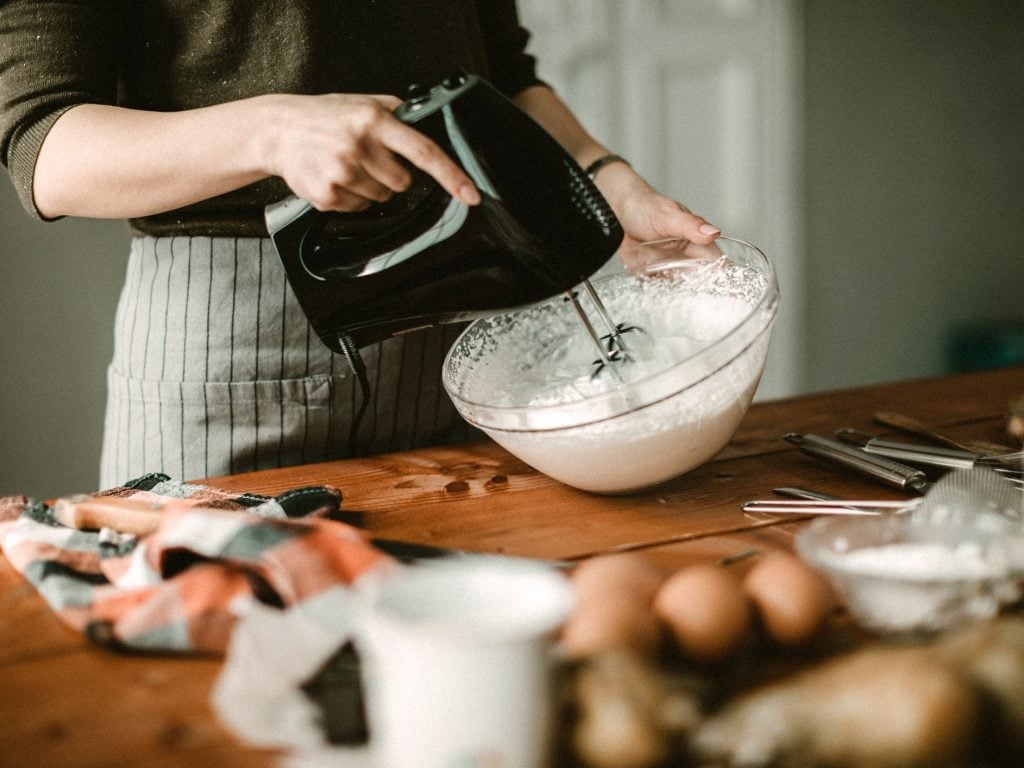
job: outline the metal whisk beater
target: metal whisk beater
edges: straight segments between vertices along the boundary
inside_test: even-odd
[[[643,332],[639,327],[615,322],[588,279],[583,279],[581,285],[594,308],[607,333],[599,335],[580,301],[578,292],[574,290],[566,292],[565,300],[571,304],[577,316],[600,356],[592,364],[591,378],[595,378],[607,369],[617,380],[621,381],[621,375],[618,370],[618,364],[633,360],[629,348],[623,338],[624,334],[632,332]]]

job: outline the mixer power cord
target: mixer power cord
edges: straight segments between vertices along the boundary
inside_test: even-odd
[[[369,405],[372,393],[366,367],[358,348],[353,339],[347,334],[339,333],[337,337],[339,345],[351,370],[359,382],[361,393],[361,403],[351,422],[348,447],[350,456],[356,456],[358,443],[357,439],[360,425]]]

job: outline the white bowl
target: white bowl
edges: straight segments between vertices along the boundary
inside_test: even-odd
[[[622,363],[591,378],[590,374],[597,352],[569,303],[561,296],[520,311],[474,321],[449,350],[443,370],[443,385],[462,416],[524,462],[564,484],[597,493],[625,493],[657,485],[706,462],[728,443],[749,406],[762,373],[778,301],[778,289],[772,264],[756,247],[737,240],[719,238],[714,258],[685,258],[680,241],[653,244],[630,259],[650,265],[640,271],[611,273],[591,281],[615,322],[640,325],[644,332],[623,335],[636,361]],[[594,308],[581,296],[587,314],[602,333]]]
[[[989,530],[966,524],[946,525],[908,513],[888,516],[819,518],[798,533],[795,540],[796,551],[807,562],[827,575],[853,618],[863,627],[884,635],[910,635],[925,634],[995,616],[1003,606],[1020,599],[1024,544],[1019,527],[1007,524],[1004,530]]]

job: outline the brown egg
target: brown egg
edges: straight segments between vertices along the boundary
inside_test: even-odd
[[[722,660],[738,649],[748,635],[751,623],[751,611],[740,580],[723,566],[715,564],[688,566],[669,577],[659,589],[654,602],[655,613],[669,628],[682,651],[695,660],[707,662]]]
[[[630,649],[652,656],[660,647],[663,632],[651,605],[658,587],[664,579],[664,573],[639,555],[621,554],[597,556],[580,564],[571,575],[576,595],[576,607],[562,628],[561,646],[569,657],[577,658],[612,649]]]
[[[568,658],[583,658],[600,652],[612,650],[631,650],[646,657],[654,656],[660,648],[662,637],[662,629],[649,605],[644,607],[617,597],[607,600],[590,602],[579,605],[563,626],[561,634],[561,647]]]
[[[578,590],[586,596],[611,592],[627,595],[649,605],[666,576],[664,572],[641,555],[632,553],[622,553],[596,556],[584,561],[573,570],[571,578]]]
[[[791,646],[806,643],[819,631],[833,608],[834,602],[829,585],[825,577],[795,556],[783,553],[771,553],[753,566],[744,579],[744,589],[769,636],[781,645]]]

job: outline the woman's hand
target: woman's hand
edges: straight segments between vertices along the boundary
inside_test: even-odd
[[[614,163],[603,168],[598,175],[597,184],[617,215],[628,237],[638,242],[680,237],[704,245],[711,244],[720,234],[720,230],[675,200],[659,193],[625,163]]]
[[[411,175],[403,160],[429,174],[452,196],[469,205],[480,202],[479,193],[468,176],[434,141],[395,117],[393,111],[401,102],[397,97],[382,95],[329,94],[318,96],[281,96],[275,119],[278,135],[272,149],[270,172],[283,178],[294,192],[320,210],[357,211],[387,200],[395,193],[405,191],[411,182]]]
[[[625,163],[612,163],[599,170],[595,182],[615,212],[625,232],[625,238],[619,254],[621,260],[629,268],[643,267],[645,253],[650,258],[651,249],[637,248],[641,243],[671,239],[686,241],[682,250],[677,242],[671,249],[687,257],[713,258],[721,254],[713,244],[721,231],[677,201],[661,194],[654,189]]]
[[[670,238],[687,240],[686,246],[682,249],[675,245],[674,250],[688,256],[713,258],[720,255],[713,243],[720,233],[719,229],[674,200],[657,192],[625,162],[616,162],[605,165],[596,175],[595,183],[611,206],[623,227],[626,237],[619,257],[629,267],[642,266],[642,261],[635,264],[629,260],[643,249],[634,248],[639,243]],[[517,94],[514,101],[544,128],[585,168],[609,151],[590,135],[560,98],[547,86],[537,84]]]
[[[322,210],[357,211],[407,188],[411,176],[403,160],[431,175],[450,194],[468,205],[479,203],[479,193],[468,176],[434,141],[397,119],[392,111],[401,102],[397,97],[331,94],[315,96],[273,94],[179,112],[152,112],[90,103],[73,107],[57,119],[42,145],[35,169],[33,193],[38,210],[45,217],[68,215],[102,218],[125,218],[152,215],[208,199],[274,175],[283,177],[294,192]]]

